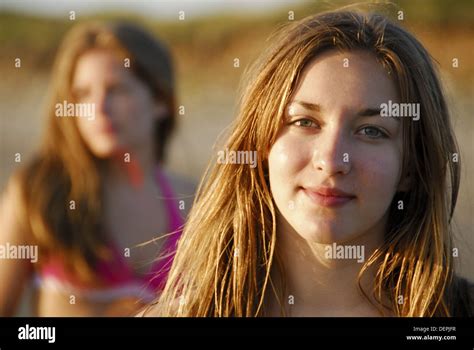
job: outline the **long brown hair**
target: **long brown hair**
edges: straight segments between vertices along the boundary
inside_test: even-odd
[[[273,265],[283,274],[284,265],[276,251],[276,210],[269,187],[267,155],[281,126],[284,112],[302,71],[315,57],[328,50],[364,50],[372,53],[390,73],[397,88],[402,102],[421,103],[420,121],[403,120],[403,146],[404,151],[402,177],[410,178],[408,190],[396,194],[391,205],[384,244],[366,262],[358,279],[373,264],[377,272],[373,290],[362,292],[373,295],[382,315],[385,309],[398,316],[444,316],[452,314],[453,288],[452,238],[450,224],[456,202],[460,179],[460,163],[452,161],[452,154],[459,153],[450,122],[449,113],[433,62],[429,54],[415,37],[382,15],[352,10],[340,10],[311,16],[285,26],[272,39],[273,44],[247,73],[239,112],[225,147],[237,151],[257,151],[259,155],[255,169],[247,165],[219,164],[213,159],[201,184],[177,251],[167,284],[154,309],[162,316],[259,316],[265,314],[264,302],[267,291],[274,292],[278,300],[286,300],[284,288],[271,279],[270,274]],[[399,199],[405,202],[405,211],[396,210]]]
[[[20,184],[23,191],[23,201],[33,236],[40,248],[41,256],[46,256],[52,252],[62,257],[67,268],[76,273],[84,280],[94,280],[94,268],[98,259],[109,257],[102,219],[101,179],[99,169],[104,161],[95,157],[88,148],[78,132],[76,122],[67,118],[56,118],[55,113],[55,105],[64,101],[75,102],[71,89],[72,79],[78,57],[91,49],[105,49],[118,56],[122,60],[129,59],[131,71],[148,86],[155,98],[166,105],[168,114],[156,124],[154,132],[154,151],[157,161],[164,161],[165,148],[175,124],[175,109],[173,71],[170,56],[166,47],[138,26],[128,23],[114,23],[104,24],[95,22],[81,24],[73,28],[65,37],[59,49],[53,68],[50,98],[47,108],[47,126],[39,152],[27,166],[20,170],[19,175]],[[70,200],[75,200],[75,210],[70,210]]]

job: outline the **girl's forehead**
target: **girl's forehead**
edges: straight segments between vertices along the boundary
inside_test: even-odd
[[[321,108],[326,109],[343,104],[352,108],[373,108],[390,100],[394,101],[398,99],[397,87],[382,65],[373,54],[365,51],[341,52],[333,50],[321,55],[312,60],[303,70],[290,101],[297,100],[320,106]]]
[[[86,52],[78,57],[75,65],[73,77],[75,84],[91,80],[96,81],[102,78],[108,78],[112,79],[125,78],[129,70],[124,67],[124,64],[115,52],[102,49],[93,49]]]

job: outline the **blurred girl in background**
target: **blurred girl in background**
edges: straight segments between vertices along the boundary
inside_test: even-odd
[[[35,313],[40,316],[72,316],[131,315],[162,288],[171,262],[181,226],[193,194],[193,187],[185,180],[166,171],[163,166],[170,136],[175,126],[175,101],[172,62],[166,47],[138,26],[123,23],[107,24],[91,23],[73,28],[64,39],[54,64],[50,104],[48,108],[48,123],[41,148],[32,161],[13,176],[2,199],[0,218],[0,243],[12,246],[37,245],[39,249],[38,263],[23,259],[0,260],[0,315],[13,315],[27,280],[34,278]],[[160,237],[151,244],[139,244]],[[159,254],[163,258],[154,261]]]

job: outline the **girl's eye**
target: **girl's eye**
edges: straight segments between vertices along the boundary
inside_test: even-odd
[[[379,128],[371,126],[368,126],[361,129],[362,130],[364,135],[374,139],[381,138],[386,138],[388,137],[386,133],[379,129]]]
[[[309,119],[300,119],[290,123],[293,125],[304,128],[317,127],[318,127],[318,124],[317,124],[313,121]]]

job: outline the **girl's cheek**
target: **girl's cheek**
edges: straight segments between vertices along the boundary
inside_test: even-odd
[[[285,135],[282,135],[276,142],[270,150],[270,161],[278,165],[278,167],[288,173],[293,173],[298,171],[305,167],[311,158],[310,152],[307,145],[300,140],[292,138],[289,134]]]
[[[370,187],[376,190],[372,192],[377,192],[376,189],[384,189],[391,192],[394,190],[398,181],[400,161],[395,152],[387,151],[361,157],[357,157],[356,166],[361,177],[362,182],[365,184],[365,187]]]

